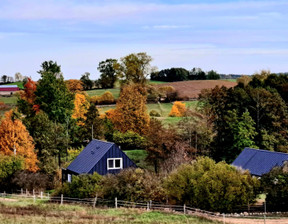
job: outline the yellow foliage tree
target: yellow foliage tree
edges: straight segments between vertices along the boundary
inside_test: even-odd
[[[68,89],[70,90],[68,91],[75,93],[75,92],[79,92],[83,90],[83,82],[80,80],[75,79],[71,79],[64,82],[66,83]]]
[[[129,130],[142,135],[147,133],[149,126],[149,116],[147,112],[146,104],[147,94],[146,90],[144,86],[140,84],[131,84],[123,87],[116,105],[116,109],[107,113],[107,118],[111,120],[115,128],[123,133]]]
[[[35,172],[39,169],[37,165],[38,159],[37,161],[37,156],[34,150],[35,147],[33,142],[33,138],[29,134],[26,128],[20,120],[16,119],[12,119],[12,110],[5,113],[4,119],[1,121],[0,128],[0,154],[5,155],[14,155],[14,148],[16,151],[16,155],[24,158],[25,164],[25,169]]]
[[[85,114],[87,111],[90,105],[90,104],[86,97],[83,93],[76,93],[75,95],[74,104],[74,108],[73,112],[72,117],[73,118],[78,120],[77,124],[80,125],[84,125],[83,121],[87,120],[86,119]]]
[[[185,104],[179,101],[175,101],[169,114],[170,117],[183,117],[185,115],[186,111],[186,109]]]
[[[98,95],[93,96],[90,98],[90,102],[96,104],[113,104],[115,101],[115,99],[113,95],[110,91],[106,91],[100,96],[96,96]]]

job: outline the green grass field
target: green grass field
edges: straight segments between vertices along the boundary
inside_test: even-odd
[[[107,91],[111,92],[115,99],[117,99],[119,96],[120,92],[120,88],[115,88],[111,89],[103,89],[89,90],[85,92],[91,97],[92,96],[98,95],[99,96],[103,94],[103,93]]]
[[[148,115],[152,109],[158,112],[161,116],[156,118],[162,121],[164,125],[173,124],[174,124],[181,120],[181,118],[177,117],[170,117],[168,116],[170,112],[173,105],[172,103],[156,103],[152,104],[147,104],[147,107]],[[103,114],[110,109],[115,109],[115,106],[105,106],[97,108],[99,109],[100,114]],[[188,101],[184,102],[187,108],[195,108],[197,105],[198,101]]]
[[[15,105],[17,102],[17,98],[14,94],[13,96],[6,96],[8,97],[4,96],[0,96],[0,101],[5,103],[6,104]]]
[[[128,150],[124,151],[127,156],[140,168],[146,169],[152,171],[154,170],[154,167],[150,164],[148,164],[145,160],[147,156],[147,152],[144,150],[140,150],[137,149],[133,150]]]
[[[137,209],[120,208],[116,209],[98,208],[93,209],[92,207],[77,205],[68,205],[50,204],[42,202],[38,202],[34,203],[33,200],[27,199],[23,199],[19,201],[8,201],[0,200],[0,217],[1,223],[10,224],[14,223],[29,224],[42,224],[46,223],[53,224],[79,223],[83,224],[94,223],[128,223],[147,224],[151,223],[155,224],[166,223],[164,224],[181,223],[205,224],[212,223],[221,223],[202,218],[179,214],[172,214],[156,211],[149,211]]]
[[[15,83],[4,84],[7,85],[16,85],[21,89],[23,89],[24,88],[23,83],[24,82],[13,82]]]

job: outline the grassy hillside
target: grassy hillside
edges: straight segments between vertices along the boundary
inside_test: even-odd
[[[155,104],[147,104],[148,115],[152,109],[158,112],[161,116],[156,118],[160,120],[166,125],[176,123],[180,120],[182,119],[178,117],[168,117],[169,114],[173,105],[173,103],[161,103],[157,104],[153,103]],[[102,106],[104,107],[99,107],[98,109],[101,115],[102,114],[103,114],[110,109],[115,109],[115,106]],[[187,101],[183,103],[185,103],[186,107],[192,108],[197,106],[198,101]]]
[[[154,169],[154,167],[146,162],[145,160],[147,156],[147,152],[144,150],[139,150],[135,149],[137,150],[128,150],[124,151],[127,156],[140,168],[148,169],[149,170],[153,171]]]
[[[169,224],[176,223],[191,223],[198,224],[219,223],[202,218],[194,217],[194,216],[170,214],[157,211],[150,211],[135,209],[120,208],[116,209],[98,208],[94,209],[90,207],[77,205],[68,205],[48,204],[39,202],[33,203],[33,200],[26,200],[19,201],[0,201],[0,215],[1,223],[10,224],[14,223],[29,224],[35,223],[40,224],[63,224],[69,223],[74,224],[79,223],[83,224],[94,223],[135,223],[141,224],[158,223],[158,224],[163,223]]]
[[[111,92],[115,99],[116,97],[116,100],[119,96],[120,92],[120,88],[116,88],[112,89],[103,89],[89,90],[85,92],[91,97],[92,96],[98,95],[98,96],[103,94],[103,93],[107,91]]]

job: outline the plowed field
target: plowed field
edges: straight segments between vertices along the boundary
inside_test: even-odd
[[[169,85],[174,87],[178,93],[179,98],[197,99],[202,89],[211,89],[217,86],[218,85],[219,87],[224,86],[228,87],[228,88],[236,86],[238,84],[235,82],[228,81],[224,80],[197,80],[193,81],[189,81],[173,82],[162,84],[156,85],[159,86],[165,86]]]

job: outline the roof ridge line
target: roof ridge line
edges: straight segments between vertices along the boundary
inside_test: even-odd
[[[264,152],[272,153],[283,154],[288,156],[288,153],[273,151],[261,149],[258,149],[247,147],[244,149],[250,149]]]

